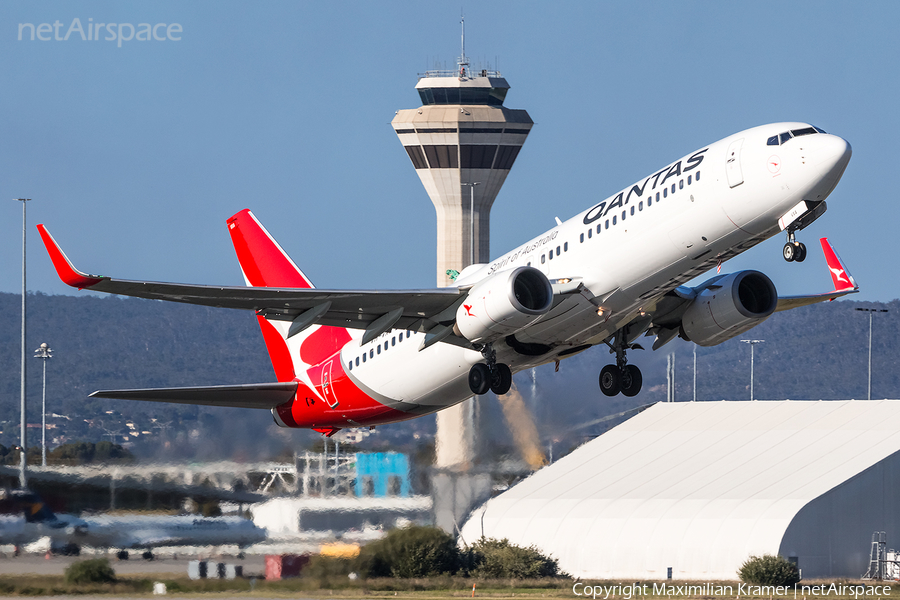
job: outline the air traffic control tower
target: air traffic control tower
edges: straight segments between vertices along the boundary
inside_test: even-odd
[[[471,74],[467,60],[463,55],[457,71],[429,71],[420,76],[416,87],[422,101],[421,108],[399,110],[391,123],[437,211],[437,285],[443,287],[452,283],[447,270],[461,271],[467,265],[487,262],[490,258],[490,212],[492,205],[534,123],[525,110],[510,109],[502,106],[510,86],[499,72],[483,70]]]
[[[429,71],[420,75],[416,88],[423,104],[419,108],[399,110],[391,123],[435,207],[437,215],[437,286],[442,287],[453,284],[449,272],[460,272],[468,265],[490,261],[490,209],[534,123],[525,110],[508,109],[503,104],[510,86],[498,71],[486,70],[471,71],[465,53],[463,32],[462,52],[456,71]],[[473,399],[437,413],[436,468],[465,470],[472,464],[477,444],[476,435],[478,427]],[[461,498],[452,504],[457,517],[469,511],[463,506],[469,502]]]

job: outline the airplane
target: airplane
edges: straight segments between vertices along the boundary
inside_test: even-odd
[[[0,490],[0,544],[9,544],[18,548],[46,537],[56,540],[63,538],[67,533],[70,523],[59,519],[53,513],[35,493],[25,490]]]
[[[858,287],[825,237],[820,240],[835,288],[827,293],[779,298],[772,280],[756,270],[719,274],[723,262],[784,231],[783,258],[790,262],[804,262],[808,251],[796,234],[820,217],[827,208],[825,201],[841,178],[853,152],[847,140],[806,123],[787,121],[744,130],[682,157],[584,211],[487,264],[473,264],[462,270],[451,287],[420,290],[318,290],[248,209],[237,213],[226,221],[247,288],[122,280],[76,270],[43,224],[37,226],[59,277],[68,285],[89,291],[255,311],[278,382],[245,385],[96,391],[93,397],[268,409],[279,426],[312,429],[329,436],[344,427],[373,426],[415,418],[451,406],[473,395],[508,393],[513,373],[573,356],[595,345],[606,344],[616,361],[600,369],[599,382],[602,394],[634,396],[642,389],[642,373],[626,359],[641,335],[655,336],[654,351],[677,336],[705,347],[719,344],[754,327],[779,311],[833,299],[858,291]],[[683,285],[715,267],[717,274],[695,288]]]
[[[152,558],[152,548],[167,546],[212,546],[237,545],[240,549],[264,541],[267,536],[266,530],[257,526],[250,520],[238,517],[224,517],[208,518],[192,516],[99,516],[80,519],[81,524],[73,529],[67,540],[70,544],[85,545],[93,547],[119,549],[118,558],[128,558],[128,549],[144,549],[143,558]]]
[[[79,554],[81,546],[119,549],[118,557],[127,558],[127,549],[145,549],[144,558],[152,558],[151,548],[165,546],[212,546],[235,545],[242,548],[264,541],[267,536],[266,530],[255,525],[252,521],[238,517],[225,517],[207,518],[192,516],[102,516],[84,518],[62,514],[56,515],[34,492],[13,489],[0,504],[0,510],[6,505],[24,516],[0,516],[0,543],[12,544],[19,547],[49,537],[51,552],[63,554]]]

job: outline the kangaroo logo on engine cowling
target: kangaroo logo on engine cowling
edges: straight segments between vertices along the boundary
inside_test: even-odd
[[[464,304],[463,307],[466,310],[467,316],[476,316],[470,311],[473,307],[473,305],[468,305]]]

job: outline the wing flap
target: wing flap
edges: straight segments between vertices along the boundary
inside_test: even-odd
[[[297,382],[272,383],[216,386],[177,387],[173,388],[153,388],[122,390],[102,390],[93,392],[90,397],[126,400],[133,400],[243,408],[270,409],[285,403],[294,398],[298,386]]]

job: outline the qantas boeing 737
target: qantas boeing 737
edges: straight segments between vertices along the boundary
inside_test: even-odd
[[[715,275],[695,288],[683,284],[778,233],[785,232],[784,259],[803,262],[808,250],[794,235],[826,212],[826,199],[841,178],[852,152],[846,140],[805,123],[776,123],[742,131],[685,156],[489,263],[472,265],[462,271],[451,288],[379,291],[317,290],[248,209],[226,220],[247,287],[225,287],[131,281],[91,275],[76,270],[43,225],[37,226],[60,278],[71,287],[114,294],[255,311],[278,382],[249,385],[101,391],[91,394],[96,397],[269,409],[280,426],[310,428],[330,436],[341,428],[387,424],[431,413],[490,390],[499,395],[509,391],[513,373],[571,356],[594,345],[606,344],[616,362],[601,368],[600,389],[606,396],[638,394],[642,380],[639,368],[627,363],[627,352],[641,335],[655,336],[654,350],[678,336],[702,346],[717,345],[756,326],[775,312],[836,298],[857,291],[857,285],[824,237],[822,245],[835,289],[825,294],[779,298],[772,280],[757,270]]]

